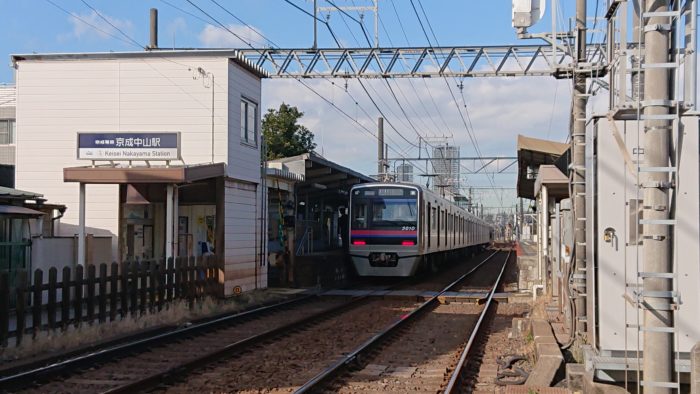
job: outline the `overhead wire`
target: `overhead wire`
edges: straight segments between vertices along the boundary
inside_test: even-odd
[[[81,0],[82,3],[93,11],[100,18],[121,34],[127,39],[131,41],[133,43],[138,46],[141,46],[141,48],[146,48],[142,46],[135,40],[128,35],[122,30],[113,23],[109,19],[104,16],[93,7],[84,0]]]
[[[199,7],[193,4],[190,0],[185,0],[213,21],[224,28],[252,49],[255,49],[250,42],[248,42],[238,35],[234,33],[227,28],[217,19]],[[331,101],[326,98],[299,78],[295,79],[308,89],[321,98],[327,103],[331,105],[349,119],[353,120],[354,123],[360,124],[345,112],[338,107]],[[339,42],[331,27],[326,22],[326,25],[335,41],[339,44]],[[296,6],[292,1],[284,0],[289,4],[295,6],[298,10],[300,7]],[[221,5],[217,3],[218,6],[225,9],[228,14],[233,15],[231,12]],[[251,26],[237,17],[235,18],[245,25],[250,27]],[[277,46],[271,39],[264,38],[269,42],[275,46]],[[307,12],[304,13],[313,17],[313,15]],[[376,139],[378,137],[370,132]],[[413,143],[406,139],[409,144]],[[400,133],[398,134],[405,139]],[[392,124],[391,127],[395,129]],[[317,20],[321,19],[316,18]]]
[[[426,79],[421,78],[432,103],[446,130],[453,134],[449,125],[446,121],[442,114],[442,112],[436,102],[431,90],[428,86]],[[391,4],[404,37],[408,46],[411,46],[410,41],[407,34],[394,2],[394,0],[390,0]],[[415,93],[418,94],[413,84],[411,83]],[[426,107],[426,112],[428,112],[427,109]]]
[[[447,80],[447,77],[443,75],[443,79],[453,100],[470,139],[472,142],[475,151],[478,157],[482,157],[482,155],[474,132],[473,131],[473,127],[467,106],[463,94],[463,89],[461,89],[462,93],[463,101],[466,114],[466,120],[459,106],[451,86]],[[422,30],[427,40],[429,45],[435,54],[434,48],[418,11],[415,5],[414,0],[410,0],[411,5],[418,20]],[[417,0],[423,13],[429,28],[436,42],[439,47],[439,42],[420,0]],[[503,204],[502,197],[494,190],[494,194],[499,200],[502,206]],[[492,186],[495,187],[494,178],[487,175],[487,177]],[[468,119],[469,126],[467,123]],[[482,164],[484,163],[482,159]]]
[[[134,42],[126,40],[125,39],[107,31],[89,22],[82,18],[78,15],[71,12],[60,6],[51,0],[45,0],[46,2],[65,13],[75,19],[81,22],[86,25],[91,27],[97,31],[130,45],[134,45]],[[143,48],[137,43],[135,44],[140,48]]]
[[[415,148],[419,148],[420,147],[411,141],[400,132],[377,104],[365,85],[358,76],[357,80],[369,99],[377,110],[386,121],[390,128],[402,138],[402,139]],[[366,33],[363,23],[356,19],[329,0],[326,0],[342,13],[341,15],[341,19],[350,32],[353,38],[359,47],[359,41],[348,24],[344,17],[346,15],[352,20],[359,24],[365,34],[365,38],[369,46],[371,46],[371,42]],[[406,120],[416,132],[420,138],[421,137],[420,133],[416,130],[411,121],[407,116]],[[370,84],[370,88],[375,91],[376,95],[383,101],[377,91]],[[340,48],[344,48],[340,42],[336,39],[336,43]],[[332,26],[328,25],[328,28],[332,30]],[[397,102],[400,108],[402,106]]]

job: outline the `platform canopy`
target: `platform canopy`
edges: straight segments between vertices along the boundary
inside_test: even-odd
[[[330,191],[331,195],[334,191],[339,191],[344,192],[349,190],[350,186],[360,183],[375,182],[376,180],[370,177],[328,160],[312,153],[306,153],[301,155],[268,161],[269,165],[282,164],[290,171],[298,174],[303,175],[303,181],[298,183],[297,191],[318,192]]]
[[[534,138],[518,135],[517,145],[518,171],[517,187],[518,197],[530,199],[535,199],[536,194],[535,189],[535,182],[541,165],[553,165],[560,157],[566,153],[570,145],[553,141]]]
[[[568,182],[568,177],[564,174],[554,165],[540,165],[534,187],[535,195],[539,195],[543,186],[547,187],[548,192],[548,196],[556,201],[569,197]]]

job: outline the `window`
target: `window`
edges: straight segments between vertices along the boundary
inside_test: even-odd
[[[432,212],[431,203],[427,203],[427,213],[428,211],[427,218],[427,245],[429,249],[431,245],[431,227],[432,223],[431,222]]]
[[[368,228],[367,206],[367,202],[364,201],[360,202],[353,201],[352,208],[352,216],[353,214],[352,222],[352,229],[364,229]]]
[[[241,111],[240,115],[241,123],[241,141],[245,142],[245,143],[257,146],[257,104],[245,99],[241,99]]]
[[[0,145],[7,144],[15,144],[15,120],[0,120]]]

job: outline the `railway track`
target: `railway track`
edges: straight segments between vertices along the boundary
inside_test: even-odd
[[[297,389],[296,393],[318,392],[363,393],[420,391],[418,392],[457,392],[464,387],[465,361],[484,322],[492,312],[493,298],[510,256],[510,252],[500,254],[505,255],[501,262],[489,266],[498,268],[497,279],[491,277],[492,285],[483,305],[463,304],[440,304],[438,296],[452,290],[463,289],[467,278],[482,265],[476,267],[446,287],[439,293],[415,309],[409,314],[342,358]],[[468,339],[464,338],[465,331],[473,333]],[[498,252],[488,257],[486,261],[497,256]]]
[[[357,347],[367,340],[381,334],[387,326],[413,314],[418,303],[406,300],[389,301],[365,296],[345,300],[310,297],[252,311],[157,336],[94,352],[30,371],[0,378],[0,386],[4,390],[36,392],[130,392],[150,389],[174,391],[191,391],[196,387],[204,387],[214,377],[228,377],[230,384],[252,390],[258,382],[241,380],[241,376],[263,377],[270,386],[270,377],[280,377],[273,386],[291,388],[301,386],[317,372]],[[284,358],[290,348],[293,352],[312,359],[313,363],[301,362],[299,357]],[[186,375],[189,381],[177,383],[179,378]],[[230,363],[233,355],[237,368],[231,368]],[[211,373],[224,366],[223,373]],[[210,390],[219,391],[222,387],[211,386]],[[231,386],[223,386],[225,391],[231,391]],[[245,374],[246,366],[254,368]],[[311,375],[305,376],[303,371],[310,371]],[[279,371],[289,371],[286,376]],[[321,349],[315,353],[310,349]]]

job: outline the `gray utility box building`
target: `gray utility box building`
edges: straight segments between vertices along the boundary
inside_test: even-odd
[[[644,271],[643,240],[641,218],[643,190],[637,187],[638,182],[637,168],[642,167],[644,147],[637,143],[644,138],[643,121],[629,120],[615,120],[614,124],[606,118],[594,116],[588,123],[586,134],[586,183],[587,257],[589,269],[586,273],[588,282],[593,290],[587,300],[589,348],[586,355],[586,367],[594,370],[597,378],[603,380],[637,379],[636,371],[642,366],[644,331],[644,310],[636,306],[637,294],[642,288],[642,280],[637,273]],[[676,162],[668,165],[676,168],[675,183],[675,213],[676,223],[670,230],[672,234],[673,267],[677,309],[674,313],[676,371],[684,374],[690,371],[689,353],[696,342],[700,341],[700,290],[700,214],[698,134],[700,117],[695,116],[682,116],[680,123],[674,130],[672,145]],[[624,149],[630,155],[625,160]]]

